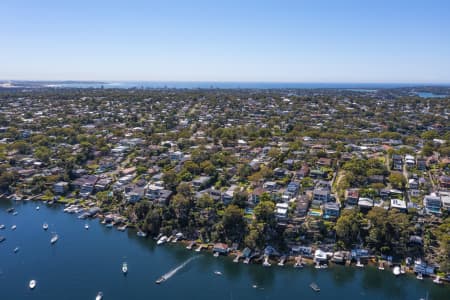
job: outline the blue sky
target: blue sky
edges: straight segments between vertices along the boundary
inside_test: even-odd
[[[27,0],[2,0],[0,7],[0,79],[59,80],[114,80],[179,81],[257,81],[280,82],[386,82],[417,83],[450,83],[450,1],[383,0],[371,1],[356,0],[264,1],[243,0],[212,1],[181,0],[147,1],[81,0],[73,1]]]

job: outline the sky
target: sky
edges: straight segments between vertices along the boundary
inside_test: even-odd
[[[367,0],[312,0],[308,1],[236,0],[219,1],[181,0],[148,1],[132,0],[78,0],[74,1],[30,0],[2,0],[0,4],[0,80],[90,80],[113,81],[228,81],[273,82],[450,83],[450,1],[446,0]]]

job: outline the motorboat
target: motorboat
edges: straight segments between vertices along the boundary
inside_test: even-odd
[[[17,253],[20,249],[21,248],[17,247],[12,251],[15,253]]]
[[[406,267],[402,265],[400,268],[400,270],[401,274],[405,274],[406,272]]]
[[[49,225],[46,223],[43,224],[43,229],[46,230],[48,229]]]
[[[423,280],[423,274],[419,272],[416,277],[418,280]]]
[[[86,223],[84,226],[84,227],[87,231],[89,229],[89,225]]]
[[[35,288],[37,284],[36,280],[30,280],[29,284],[29,288],[32,289],[34,289]]]
[[[15,207],[11,207],[6,210],[8,213],[13,213],[15,209],[13,208]]]
[[[113,227],[113,223],[107,223],[105,226],[108,228],[112,228]]]
[[[314,290],[315,292],[319,292],[320,290],[319,286],[315,283],[311,283],[310,286],[310,288]]]
[[[54,234],[51,239],[50,242],[52,244],[56,243],[58,241],[59,237],[57,234]]]
[[[126,262],[124,262],[122,266],[122,272],[125,276],[128,272],[128,267]]]
[[[157,241],[157,245],[160,245],[165,243],[165,241],[166,243],[168,238],[167,236],[163,236]]]
[[[38,206],[37,205],[36,210],[40,210],[40,207]]]
[[[4,224],[0,224],[0,230],[1,230],[5,229],[5,225]]]
[[[11,214],[14,216],[18,215],[18,213],[19,212],[15,211]]]
[[[16,225],[12,225],[11,228],[11,230],[14,230],[18,227]]]
[[[400,275],[401,273],[400,267],[399,266],[395,266],[393,269],[393,274],[396,276]]]
[[[166,280],[166,278],[162,276],[163,277],[158,278],[155,282],[156,284],[160,284]]]
[[[385,269],[384,266],[383,262],[380,262],[378,268],[380,270],[384,270]]]
[[[137,234],[138,237],[145,237],[148,235],[146,233],[142,231],[138,231]]]
[[[356,268],[357,267],[363,268],[364,266],[365,265],[361,263],[359,259],[358,259],[356,264]]]
[[[437,276],[436,277],[433,281],[433,283],[438,284],[442,284],[442,282],[440,276],[439,275]]]
[[[214,271],[214,275],[215,274],[220,276],[223,275],[222,272],[218,271]]]
[[[96,297],[95,300],[102,300],[103,298],[103,294],[100,290],[100,292],[98,292]]]

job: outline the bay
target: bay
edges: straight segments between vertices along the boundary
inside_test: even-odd
[[[429,293],[429,299],[449,299],[450,291],[449,286],[437,286],[429,280],[419,281],[413,276],[394,277],[390,271],[382,271],[369,267],[362,269],[339,266],[319,270],[309,267],[299,270],[290,266],[265,268],[260,265],[233,264],[231,257],[214,258],[211,253],[198,253],[186,250],[182,245],[168,244],[157,247],[152,239],[139,238],[133,230],[120,232],[113,228],[106,228],[95,219],[87,221],[77,219],[75,215],[62,213],[63,207],[58,205],[49,206],[34,202],[22,202],[14,203],[8,200],[0,200],[0,224],[7,226],[0,234],[7,239],[0,244],[0,283],[1,299],[94,299],[98,291],[103,291],[105,300],[115,299],[277,299],[419,299]],[[155,280],[165,273],[180,265],[190,258],[198,256],[161,285],[156,285]],[[314,281],[322,288],[319,293],[312,291],[308,285]],[[51,232],[56,232],[60,238],[56,244],[50,245]],[[36,290],[28,290],[28,282],[32,279],[38,280]],[[125,277],[121,271],[123,261],[128,263],[129,273]],[[6,209],[13,206],[17,209],[18,215],[7,214]],[[48,232],[41,229],[44,222],[49,224]],[[83,227],[86,222],[90,225],[89,231]],[[222,272],[223,276],[214,275],[214,271]],[[9,228],[15,223],[17,229],[13,231]],[[19,252],[13,253],[16,247],[20,248]],[[35,209],[38,204],[41,210]]]

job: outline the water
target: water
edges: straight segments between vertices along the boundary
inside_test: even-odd
[[[449,96],[447,95],[439,94],[435,94],[430,92],[416,92],[417,95],[422,98],[444,98]]]
[[[27,202],[15,204],[19,213],[16,217],[4,211],[12,205],[9,201],[0,200],[0,224],[6,224],[6,229],[0,231],[7,239],[0,244],[0,288],[2,300],[29,299],[45,300],[60,299],[94,299],[98,291],[103,291],[105,300],[116,299],[220,299],[336,299],[419,299],[429,293],[429,299],[449,299],[450,287],[434,285],[430,280],[418,281],[412,276],[395,277],[388,271],[381,272],[374,268],[359,269],[344,267],[336,267],[318,270],[308,267],[300,270],[289,266],[264,268],[260,265],[235,264],[230,257],[214,258],[211,253],[199,254],[174,244],[158,246],[150,239],[137,238],[134,231],[123,232],[106,228],[96,220],[88,220],[89,230],[83,229],[86,221],[77,219],[75,215],[64,214],[61,206],[48,207],[41,205],[41,210],[35,211],[36,203]],[[180,265],[169,280],[158,285],[154,282],[162,275]],[[314,293],[308,285],[315,281],[321,289],[320,293]],[[32,279],[38,280],[36,290],[28,290],[28,282]],[[123,261],[127,261],[129,271],[127,276],[123,275],[121,269]],[[60,235],[57,243],[50,245],[52,231]],[[48,221],[49,229],[45,232],[41,225]],[[223,272],[223,276],[214,275],[215,270]],[[12,224],[18,225],[14,232],[10,228]],[[21,247],[18,253],[13,252],[14,247]]]

